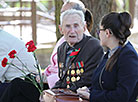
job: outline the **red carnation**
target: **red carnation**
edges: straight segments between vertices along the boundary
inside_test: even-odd
[[[11,58],[15,58],[15,54],[18,53],[14,50],[13,50],[8,54],[10,57]]]
[[[31,41],[27,42],[25,46],[27,47],[28,51],[29,52],[33,52],[37,49],[32,39]]]
[[[2,61],[1,63],[3,67],[6,67],[8,61],[9,60],[5,57]]]

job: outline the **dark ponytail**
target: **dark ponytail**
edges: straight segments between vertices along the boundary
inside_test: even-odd
[[[120,46],[114,53],[108,60],[106,63],[106,70],[108,71],[112,71],[113,66],[114,66],[117,61],[117,60],[122,48],[122,46]]]
[[[128,37],[128,35],[129,37],[131,33],[129,29],[131,26],[131,17],[127,12],[124,12],[120,13],[118,17],[121,23],[120,30],[120,34],[122,35],[119,37],[123,39],[121,39],[124,43]]]
[[[112,71],[113,66],[114,66],[117,61],[117,60],[122,48],[128,37],[128,35],[129,37],[131,33],[129,29],[131,26],[131,18],[130,14],[126,12],[118,13],[114,12],[112,12],[104,16],[101,22],[101,26],[102,25],[104,29],[111,29],[111,32],[112,30],[114,36],[118,39],[119,39],[119,45],[120,45],[119,47],[115,52],[108,60],[106,64],[106,70],[111,71]]]

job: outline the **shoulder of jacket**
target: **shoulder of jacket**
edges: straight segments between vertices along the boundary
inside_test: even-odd
[[[57,51],[59,51],[63,49],[64,49],[67,44],[66,40],[65,42],[64,42],[58,47]]]

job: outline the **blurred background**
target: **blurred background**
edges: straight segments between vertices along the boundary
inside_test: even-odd
[[[61,6],[64,4],[62,3],[68,0],[0,0],[0,29],[2,29],[21,39],[25,42],[27,42],[33,39],[38,48],[36,53],[40,64],[42,68],[45,68],[50,62],[50,56],[55,45],[58,40],[61,36],[58,29],[60,13]],[[91,33],[93,36],[97,37],[95,30],[98,27],[101,17],[108,13],[108,12],[115,11],[121,12],[122,11],[127,11],[131,13],[133,21],[133,24],[131,30],[132,34],[129,38],[129,39],[136,49],[138,52],[138,4],[138,0],[81,0],[89,10],[93,13],[94,19],[94,24],[93,29]]]

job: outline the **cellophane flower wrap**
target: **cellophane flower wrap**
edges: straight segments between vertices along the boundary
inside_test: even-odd
[[[33,53],[36,63],[37,64],[33,66],[36,68],[37,68],[39,77],[40,79],[40,83],[37,83],[36,79],[31,75],[32,76],[27,76],[27,75],[24,70],[20,69],[19,67],[12,63],[9,63],[7,58],[5,56],[3,59],[1,63],[2,66],[5,67],[9,64],[13,66],[19,70],[23,73],[23,77],[27,79],[33,83],[36,87],[36,89],[37,87],[40,93],[43,91],[43,79],[41,73],[41,69],[36,56],[35,54],[35,50],[37,49],[32,39],[31,41],[30,41],[25,44],[25,45],[27,49],[28,53],[31,53],[29,52]],[[20,60],[18,56],[16,56],[17,52],[14,50],[13,50],[8,54],[9,58],[13,59],[16,58],[17,58],[24,68],[28,71],[29,71],[28,67]],[[30,72],[30,74],[35,74],[31,72]]]

